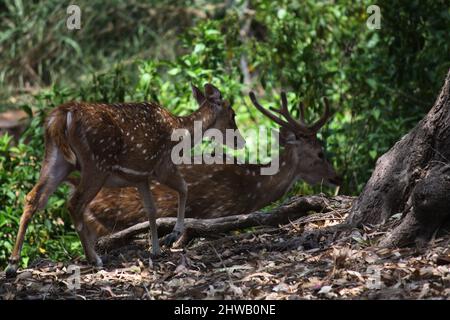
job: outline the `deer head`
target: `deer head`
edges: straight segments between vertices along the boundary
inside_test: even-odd
[[[206,104],[218,112],[215,123],[213,123],[211,127],[220,131],[225,138],[226,136],[226,130],[233,130],[234,141],[230,141],[227,139],[223,139],[226,141],[226,145],[234,149],[242,149],[245,145],[245,140],[242,136],[235,122],[235,113],[228,101],[223,99],[220,90],[211,84],[207,83],[204,87],[204,93],[198,88],[192,84],[191,84],[193,95],[197,102],[200,108]]]
[[[255,107],[262,113],[280,126],[280,145],[285,148],[285,152],[295,158],[296,172],[299,178],[310,184],[324,183],[325,185],[335,186],[340,184],[340,179],[330,162],[326,159],[324,149],[322,143],[317,137],[317,133],[320,129],[327,121],[331,114],[328,100],[324,98],[325,109],[324,113],[318,121],[311,125],[307,125],[305,119],[305,112],[303,103],[299,103],[299,111],[300,115],[298,119],[294,118],[288,109],[287,98],[285,92],[281,92],[281,106],[279,109],[271,108],[271,111],[261,106],[257,100],[254,93],[250,92],[250,98]]]

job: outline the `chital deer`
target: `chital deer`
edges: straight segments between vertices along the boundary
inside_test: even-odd
[[[280,143],[283,148],[280,152],[279,159],[280,167],[278,172],[274,175],[261,175],[260,170],[263,165],[249,164],[215,164],[179,165],[180,172],[185,179],[189,187],[189,192],[186,209],[186,216],[193,218],[213,218],[231,215],[249,213],[259,209],[282,197],[297,180],[301,179],[311,184],[323,183],[327,185],[338,185],[341,181],[332,166],[325,157],[323,147],[315,135],[326,122],[330,116],[330,107],[325,99],[325,111],[322,117],[315,123],[309,126],[305,125],[304,106],[300,104],[300,119],[294,119],[288,111],[286,96],[282,93],[281,108],[277,111],[285,120],[261,106],[253,93],[250,93],[251,100],[257,109],[281,126],[280,135]],[[84,212],[85,223],[98,237],[130,227],[138,221],[144,221],[145,215],[138,193],[135,188],[112,189],[104,188],[90,204]],[[153,184],[152,189],[158,208],[158,217],[172,216],[176,205],[176,195],[165,186],[158,184]],[[71,184],[77,184],[77,180],[72,180]]]
[[[74,170],[80,170],[81,178],[69,202],[69,212],[79,235],[87,259],[98,266],[103,263],[95,251],[93,240],[96,236],[84,225],[83,214],[86,207],[102,187],[136,187],[149,221],[152,247],[152,253],[156,255],[160,253],[159,243],[156,226],[156,208],[149,187],[149,181],[154,180],[174,190],[178,195],[177,223],[172,234],[166,239],[169,243],[174,241],[184,229],[184,218],[187,195],[187,185],[176,167],[171,160],[171,150],[175,143],[171,138],[174,129],[185,129],[193,136],[194,122],[201,121],[203,129],[214,128],[220,130],[224,135],[227,128],[235,130],[239,147],[243,146],[244,141],[235,124],[234,113],[228,102],[222,99],[220,91],[211,84],[206,84],[204,94],[197,87],[192,86],[193,94],[199,105],[199,109],[187,117],[178,117],[154,103],[97,104],[72,102],[59,106],[50,113],[45,123],[45,157],[38,182],[27,196],[15,246],[12,253],[7,270],[7,275],[14,275],[17,269],[24,237],[28,223],[35,212],[45,206],[48,198],[62,181]]]

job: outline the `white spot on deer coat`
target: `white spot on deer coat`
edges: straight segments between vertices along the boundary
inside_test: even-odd
[[[133,169],[122,167],[118,165],[114,165],[113,167],[112,165],[112,169],[121,171],[124,173],[141,176],[146,176],[151,174],[151,172],[143,171],[137,171]]]

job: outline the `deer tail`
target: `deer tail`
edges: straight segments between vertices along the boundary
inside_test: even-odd
[[[76,164],[76,156],[74,152],[70,146],[67,137],[67,127],[71,120],[72,114],[68,108],[58,107],[52,111],[46,121],[45,130],[45,135],[46,143],[54,143],[61,152],[66,160],[70,163],[74,165]]]

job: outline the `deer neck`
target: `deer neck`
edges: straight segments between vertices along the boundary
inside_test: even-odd
[[[195,145],[202,140],[203,134],[206,130],[210,128],[215,122],[217,117],[217,113],[213,109],[212,107],[207,104],[203,103],[202,106],[191,114],[187,116],[178,117],[178,121],[179,125],[178,128],[182,128],[187,130],[192,138]]]
[[[264,195],[264,201],[268,204],[281,198],[291,187],[297,180],[298,176],[296,170],[298,161],[298,156],[294,146],[286,146],[280,153],[273,161],[279,161],[279,171],[273,175],[262,175],[258,177],[259,179],[257,186],[259,186],[259,191],[261,195]]]

